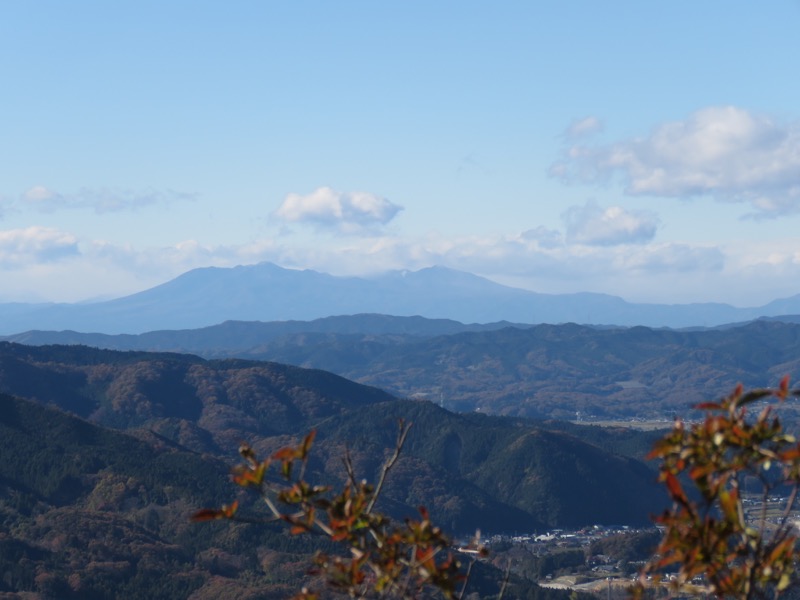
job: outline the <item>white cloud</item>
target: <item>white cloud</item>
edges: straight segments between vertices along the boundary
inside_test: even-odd
[[[563,215],[566,227],[566,238],[569,243],[575,243],[591,245],[613,245],[631,243],[640,244],[651,240],[655,235],[659,222],[657,216],[649,211],[630,211],[618,206],[603,208],[590,201],[583,206],[572,206]]]
[[[46,263],[56,261],[79,254],[77,239],[73,235],[55,229],[35,226],[30,228],[0,231],[0,268],[17,268],[39,263]]]
[[[321,187],[306,195],[292,193],[286,196],[283,202],[273,215],[278,220],[289,223],[308,223],[321,228],[327,228],[344,233],[359,233],[386,224],[394,218],[403,208],[381,197],[367,192],[354,192],[346,193],[338,192],[328,187]]]
[[[541,248],[550,249],[564,245],[564,237],[559,231],[540,226],[537,227],[520,233],[520,238],[527,241],[535,241]]]
[[[393,269],[413,269],[441,265],[472,272],[506,283],[546,293],[591,292],[606,293],[637,301],[664,302],[723,301],[738,305],[753,305],[796,293],[796,281],[800,280],[800,239],[768,240],[738,240],[725,246],[679,243],[653,243],[609,245],[568,244],[561,233],[541,226],[516,234],[451,237],[433,233],[419,237],[368,235],[335,239],[323,245],[292,244],[287,240],[256,240],[246,244],[212,245],[189,239],[169,246],[141,248],[96,240],[80,240],[66,232],[40,227],[0,232],[0,267],[3,271],[0,300],[29,298],[74,301],[92,297],[128,294],[163,283],[190,269],[211,266],[225,267],[271,261],[288,268],[308,268],[339,275],[367,275]]]
[[[45,187],[40,185],[37,185],[26,191],[23,195],[24,200],[33,204],[40,203],[45,203],[53,200],[58,197],[58,195]]]
[[[598,291],[622,294],[641,286],[642,278],[669,276],[679,278],[692,273],[704,274],[717,273],[725,267],[725,256],[718,248],[683,244],[658,244],[603,246],[564,243],[560,233],[543,228],[538,228],[517,234],[486,236],[445,237],[433,234],[418,238],[384,237],[362,237],[344,244],[316,248],[309,246],[284,246],[271,248],[268,256],[261,256],[259,260],[270,260],[288,267],[311,268],[339,275],[359,275],[382,272],[391,269],[417,269],[435,265],[441,265],[472,272],[495,278],[517,278],[538,291]],[[668,298],[675,288],[656,286],[648,286]]]
[[[720,200],[750,203],[761,217],[800,212],[800,122],[780,123],[764,115],[755,114],[733,106],[719,106],[699,110],[683,121],[666,123],[657,127],[646,137],[625,140],[609,145],[590,146],[574,145],[569,148],[564,158],[551,166],[549,174],[567,181],[598,182],[620,174],[628,194],[672,197],[713,196]]]
[[[628,270],[655,275],[666,272],[679,273],[692,271],[697,272],[706,272],[721,271],[725,265],[725,257],[723,253],[718,247],[710,246],[695,246],[677,243],[668,243],[648,246],[637,251],[620,256],[619,267],[624,270]]]
[[[37,185],[24,192],[21,196],[22,204],[40,211],[48,213],[68,209],[89,209],[98,214],[136,210],[159,204],[166,204],[180,200],[194,200],[195,195],[181,192],[171,191],[162,192],[156,191],[144,191],[116,190],[104,188],[95,189],[83,188],[73,194],[66,194],[58,192],[41,185]]]
[[[564,133],[564,137],[570,140],[574,140],[594,134],[603,130],[603,124],[601,120],[593,116],[583,118],[573,121],[565,131]]]

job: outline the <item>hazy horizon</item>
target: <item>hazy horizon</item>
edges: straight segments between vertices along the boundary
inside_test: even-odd
[[[137,294],[168,283],[190,271],[186,271],[164,281],[158,282],[152,286],[117,295],[88,297],[74,301],[56,302],[45,300],[36,301],[36,300],[21,302],[33,304],[42,303],[47,304],[51,303],[62,304],[94,304],[124,298],[128,296]],[[340,276],[334,275],[334,277],[356,277],[366,279],[375,279],[391,273],[416,272],[429,268],[442,267],[442,265],[434,265],[411,270],[405,269],[396,269],[362,275],[346,276]],[[507,283],[488,277],[483,277],[489,281],[503,286],[550,295],[559,295],[556,293],[540,292],[517,285],[513,282]],[[782,300],[790,296],[773,298],[761,304],[741,305],[728,302],[723,303],[728,304],[736,308],[756,308],[765,305],[774,300]],[[693,304],[691,303],[647,302],[637,303],[619,295],[613,294],[607,294],[620,298],[625,301],[637,304]],[[213,267],[225,269],[239,267],[248,267],[255,266],[262,263],[234,265],[230,267]],[[280,265],[275,265],[282,269],[299,271],[307,269],[301,268],[285,267]],[[315,272],[326,274],[325,272],[315,269],[308,269]],[[566,292],[577,294],[594,292]],[[264,263],[276,264],[271,261],[260,261]],[[195,269],[203,269],[209,267],[198,267]],[[469,273],[466,271],[456,270],[463,273]]]

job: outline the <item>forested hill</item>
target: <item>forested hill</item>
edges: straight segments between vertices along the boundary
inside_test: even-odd
[[[225,474],[228,468],[220,461],[189,452],[155,435],[142,440],[113,430],[106,429],[33,402],[0,394],[0,514],[4,526],[0,532],[0,596],[7,598],[56,598],[68,600],[100,600],[112,598],[138,600],[169,600],[191,596],[199,600],[216,598],[224,588],[247,592],[247,586],[236,583],[256,576],[260,572],[255,533],[265,544],[288,550],[291,554],[275,553],[279,557],[309,551],[308,547],[283,536],[275,529],[199,528],[189,523],[189,516],[197,506],[224,501],[229,492]],[[291,588],[283,586],[284,595],[289,595]],[[5,596],[4,592],[26,594]]]
[[[362,315],[309,322],[273,323],[232,322],[201,330],[151,332],[137,336],[101,336],[68,332],[31,332],[14,338],[27,343],[86,343],[122,349],[168,350],[198,353],[210,358],[234,357],[275,361],[330,371],[359,382],[381,387],[399,396],[426,398],[453,410],[559,419],[592,418],[670,418],[675,414],[685,414],[692,405],[727,392],[739,383],[754,387],[774,385],[785,375],[800,379],[800,324],[765,320],[713,330],[681,331],[640,327],[600,329],[572,324],[527,326],[500,323],[478,327],[453,322],[371,315]]]
[[[191,355],[135,352],[116,352],[79,346],[28,346],[2,342],[0,346],[0,390],[62,408],[101,425],[125,428],[147,425],[151,429],[168,428],[179,422],[192,431],[212,431],[217,435],[209,448],[200,439],[193,444],[184,440],[190,447],[205,451],[213,449],[235,450],[242,438],[228,439],[225,432],[230,429],[241,435],[249,432],[265,435],[296,433],[317,420],[371,403],[389,400],[392,396],[376,388],[360,385],[327,372],[259,361],[230,360],[208,361]]]
[[[599,445],[589,444],[568,433],[549,430],[530,421],[457,415],[426,402],[401,401],[377,389],[359,385],[325,372],[254,361],[202,359],[185,355],[106,351],[77,346],[29,346],[0,343],[0,391],[73,412],[97,424],[127,430],[145,430],[177,444],[181,448],[230,460],[243,439],[269,451],[314,427],[318,428],[321,457],[315,466],[321,477],[342,477],[340,459],[345,443],[363,451],[357,457],[367,478],[375,477],[384,450],[391,447],[398,417],[415,422],[408,455],[402,458],[395,497],[391,499],[401,512],[425,503],[449,529],[468,530],[480,525],[485,531],[622,521],[644,523],[661,500],[654,488],[652,473],[638,461],[614,455],[614,439]],[[625,502],[609,495],[608,488],[629,490]],[[574,504],[578,493],[596,498],[593,503]]]
[[[69,330],[53,331],[34,330],[6,336],[0,336],[0,340],[36,345],[59,344],[82,345],[121,350],[169,351],[186,352],[208,356],[247,349],[288,336],[307,334],[338,334],[349,335],[430,337],[472,331],[483,331],[500,329],[511,326],[526,328],[531,326],[503,321],[484,324],[465,324],[451,319],[431,319],[418,316],[394,316],[382,314],[355,314],[328,317],[306,321],[297,320],[264,322],[258,321],[226,321],[222,323],[196,329],[171,329],[151,331],[138,334],[120,334],[88,333]]]

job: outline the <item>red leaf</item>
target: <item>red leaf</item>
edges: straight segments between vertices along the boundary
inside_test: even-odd
[[[296,455],[295,449],[291,447],[284,447],[275,452],[272,457],[273,459],[278,460],[284,461],[294,459]]]
[[[788,395],[789,389],[789,384],[790,378],[788,374],[781,379],[779,390],[777,395],[781,400],[785,399]]]
[[[300,448],[300,458],[302,459],[306,458],[315,438],[316,434],[316,430],[311,430],[305,438]]]
[[[220,510],[212,509],[201,509],[192,515],[191,520],[198,522],[214,520],[222,518],[224,513]]]
[[[687,504],[688,501],[684,491],[678,479],[671,473],[666,473],[665,480],[670,496],[675,500],[683,504]]]
[[[789,462],[800,458],[800,447],[794,447],[783,452],[779,454],[781,461]]]
[[[295,526],[291,528],[290,533],[292,535],[296,535],[305,533],[309,531],[307,527],[306,526],[301,524],[302,525],[295,525]]]

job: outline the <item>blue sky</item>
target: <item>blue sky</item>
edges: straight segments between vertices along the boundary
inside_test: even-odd
[[[123,295],[156,285],[192,268],[269,262],[351,276],[441,264],[541,292],[595,291],[647,302],[721,301],[746,307],[800,292],[800,2],[783,0],[767,3],[738,1],[380,2],[158,1],[116,2],[8,0],[0,10],[0,301],[72,300]]]

